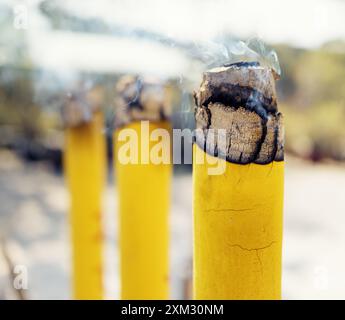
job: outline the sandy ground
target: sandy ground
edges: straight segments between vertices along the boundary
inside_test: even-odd
[[[288,299],[345,299],[345,294],[345,207],[345,167],[330,165],[313,165],[288,159],[286,171],[283,283],[283,298]],[[0,231],[6,240],[6,247],[15,264],[27,267],[28,284],[27,297],[31,299],[71,299],[69,274],[70,266],[70,255],[68,221],[68,198],[62,177],[43,164],[25,164],[11,153],[4,151],[0,151]],[[178,174],[174,178],[173,185],[171,227],[171,281],[173,298],[183,298],[186,281],[191,276],[192,242],[192,203],[191,176]],[[116,223],[116,192],[113,184],[109,181],[104,194],[104,223],[106,243],[104,253],[106,263],[104,280],[107,298],[118,298],[119,290]],[[16,298],[8,275],[8,269],[0,251],[0,298]]]

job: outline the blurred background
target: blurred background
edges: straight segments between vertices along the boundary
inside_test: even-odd
[[[118,298],[119,290],[117,244],[116,183],[113,179],[111,163],[114,85],[123,74],[156,75],[172,84],[174,99],[173,123],[176,128],[193,127],[193,104],[191,93],[200,83],[203,62],[214,59],[213,43],[234,43],[254,37],[261,39],[277,52],[281,70],[278,88],[280,107],[285,116],[286,154],[285,220],[283,258],[283,298],[288,299],[345,299],[345,293],[345,156],[345,0],[236,1],[202,0],[146,0],[140,1],[98,0],[51,1],[33,0],[0,0],[0,233],[1,239],[0,262],[0,299],[20,298],[11,285],[11,264],[27,267],[28,288],[24,293],[28,299],[71,299],[70,280],[70,249],[68,215],[69,200],[62,172],[62,158],[64,138],[60,109],[65,98],[73,92],[97,85],[104,89],[105,132],[107,136],[109,165],[108,179],[104,194],[103,224],[105,229],[105,269],[104,282],[107,298]],[[174,169],[171,221],[171,280],[173,298],[187,298],[191,282],[192,254],[192,174],[190,165],[176,165]]]

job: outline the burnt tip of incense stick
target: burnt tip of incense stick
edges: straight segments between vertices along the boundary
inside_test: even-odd
[[[251,163],[266,164],[275,161],[282,161],[284,157],[283,115],[278,111],[275,84],[277,77],[273,70],[263,67],[257,62],[238,62],[209,70],[204,73],[202,82],[199,91],[195,93],[196,108],[195,113],[197,129],[203,129],[197,131],[196,143],[208,153],[234,163],[245,164]]]
[[[70,94],[67,98],[61,110],[62,118],[63,123],[65,127],[77,127],[81,126],[86,123],[90,122],[92,118],[92,112],[90,106],[84,101],[75,95]]]
[[[132,76],[123,76],[118,82],[115,88],[116,93],[115,106],[115,127],[120,127],[129,123],[136,121],[146,120],[151,121],[161,121],[169,119],[171,115],[171,98],[170,91],[167,84],[155,78],[147,77],[144,78]]]
[[[88,123],[92,120],[94,113],[100,111],[102,107],[104,96],[104,89],[100,86],[95,86],[87,91],[80,91],[71,93],[67,95],[65,100],[62,106],[61,111],[62,120],[65,127],[78,127]]]

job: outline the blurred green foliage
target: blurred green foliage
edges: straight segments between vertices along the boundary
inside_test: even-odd
[[[281,108],[285,116],[286,149],[299,156],[317,161],[327,158],[345,161],[345,42],[337,41],[328,44],[317,50],[306,50],[296,49],[286,46],[276,46],[282,69],[282,76],[278,84],[278,91],[280,96]]]

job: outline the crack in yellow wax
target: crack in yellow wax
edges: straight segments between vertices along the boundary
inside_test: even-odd
[[[282,241],[284,162],[275,162],[265,165],[252,164],[244,165],[225,162],[225,172],[220,175],[209,175],[207,170],[213,166],[206,163],[215,163],[213,157],[207,154],[194,143],[193,150],[194,159],[202,157],[206,158],[205,164],[197,164],[193,160],[194,222],[194,298],[199,299],[281,299],[281,253]]]
[[[121,299],[167,299],[169,290],[168,261],[168,215],[170,203],[171,164],[153,164],[151,160],[146,164],[140,163],[140,156],[143,150],[143,156],[148,161],[148,153],[144,151],[144,146],[140,143],[142,135],[140,122],[134,122],[115,131],[114,139],[115,143],[115,154],[116,181],[119,195],[120,247]],[[119,141],[119,134],[125,129],[133,129],[138,136],[139,146],[139,164],[124,164],[119,162],[118,155],[120,148],[129,141]],[[162,128],[171,131],[170,123],[166,122],[150,122],[148,130],[150,135],[154,129]],[[157,142],[150,141],[148,150],[152,150],[152,148]]]
[[[103,299],[102,276],[102,240],[101,217],[101,200],[106,170],[106,158],[105,138],[103,132],[103,115],[97,112],[90,123],[75,127],[66,129],[64,163],[67,182],[69,188],[71,205],[70,213],[72,244],[73,276],[73,290],[75,299]]]

